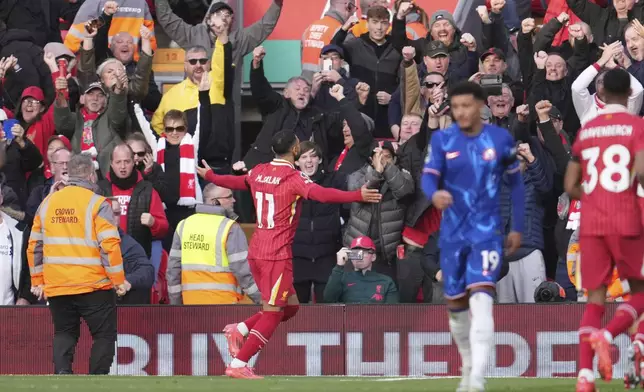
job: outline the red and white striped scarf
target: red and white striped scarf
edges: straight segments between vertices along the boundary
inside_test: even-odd
[[[201,193],[196,172],[196,167],[195,150],[191,135],[186,133],[180,143],[179,149],[180,159],[180,181],[179,200],[176,205],[187,206],[195,206],[201,198]],[[165,158],[166,138],[162,137],[158,140],[157,151],[157,161],[165,172]]]

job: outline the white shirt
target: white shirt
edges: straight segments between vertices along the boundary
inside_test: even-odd
[[[592,64],[584,70],[573,83],[571,87],[573,104],[581,124],[583,126],[598,115],[598,112],[604,104],[595,94],[590,94],[588,88],[599,73],[593,64]],[[632,92],[628,101],[628,112],[632,114],[637,115],[641,109],[644,97],[644,89],[639,81],[629,72]]]
[[[12,287],[13,287],[13,276],[15,272],[13,269],[13,245],[8,225],[3,221],[0,225],[0,305],[14,305],[16,300]]]

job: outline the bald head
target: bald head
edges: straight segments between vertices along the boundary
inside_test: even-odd
[[[110,48],[115,58],[125,64],[132,62],[135,48],[134,39],[129,33],[125,32],[118,32],[112,39]]]
[[[230,212],[234,212],[234,206],[235,200],[232,192],[230,189],[218,186],[211,183],[205,186],[203,190],[203,195],[204,203],[212,205],[218,205]]]

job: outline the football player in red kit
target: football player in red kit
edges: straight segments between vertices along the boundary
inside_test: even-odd
[[[248,258],[252,274],[262,295],[263,303],[263,310],[241,323],[229,324],[224,329],[231,355],[234,359],[226,370],[226,375],[235,378],[259,378],[248,365],[249,359],[263,348],[279,324],[293,317],[299,308],[299,303],[293,287],[292,250],[292,243],[299,219],[301,199],[310,199],[325,203],[345,203],[360,202],[377,203],[382,199],[377,189],[364,188],[351,192],[347,192],[322,187],[312,182],[307,175],[294,168],[294,161],[299,152],[299,141],[292,131],[280,131],[272,138],[272,148],[276,156],[272,162],[258,165],[243,176],[215,175],[204,161],[205,168],[197,168],[199,175],[208,181],[227,188],[239,190],[250,190],[254,200],[257,218],[256,228],[250,242]]]
[[[565,189],[572,199],[581,201],[580,239],[581,283],[588,292],[588,302],[579,328],[579,371],[576,392],[596,392],[593,369],[593,359],[595,353],[598,357],[598,369],[603,379],[609,381],[612,377],[612,364],[610,349],[614,337],[626,331],[644,310],[644,240],[640,210],[637,193],[638,183],[630,173],[636,172],[641,182],[644,171],[644,120],[627,112],[628,99],[631,91],[629,74],[621,69],[613,69],[605,73],[602,86],[606,104],[598,113],[597,117],[586,124],[579,132],[573,147],[573,160],[569,163],[564,182]],[[616,266],[622,279],[628,280],[632,295],[629,301],[620,305],[612,319],[604,329],[600,329],[607,287],[610,283],[614,266]]]

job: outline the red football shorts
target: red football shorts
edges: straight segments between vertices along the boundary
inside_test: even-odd
[[[271,306],[286,307],[290,296],[296,294],[293,285],[293,271],[292,260],[287,260],[269,261],[249,259],[250,270],[262,296],[263,301]]]
[[[613,268],[616,266],[619,273],[620,279],[644,280],[644,238],[640,236],[627,237],[619,236],[581,236],[579,241],[582,287],[589,290],[597,289],[602,286],[609,286],[612,281]]]

